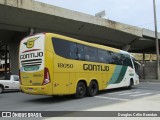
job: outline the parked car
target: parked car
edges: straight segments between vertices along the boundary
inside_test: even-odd
[[[0,80],[0,93],[1,93],[5,90],[20,90],[19,77],[20,76],[15,75],[11,75],[9,80]]]

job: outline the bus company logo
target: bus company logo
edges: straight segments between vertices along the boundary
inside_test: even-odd
[[[40,37],[33,37],[35,38],[31,38],[27,40],[28,41],[23,44],[26,45],[27,48],[33,48],[34,46],[35,40],[36,40]]]

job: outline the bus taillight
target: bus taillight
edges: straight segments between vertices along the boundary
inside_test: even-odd
[[[48,68],[44,68],[44,79],[42,85],[46,85],[46,84],[50,83],[50,76]]]

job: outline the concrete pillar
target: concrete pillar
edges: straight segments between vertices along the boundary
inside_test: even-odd
[[[131,46],[131,45],[128,44],[128,45],[122,47],[123,50],[125,51],[129,51],[129,50]]]
[[[11,69],[11,74],[18,75],[19,69],[19,65],[18,60],[19,62],[18,58],[19,54],[19,46],[20,42],[25,35],[24,33],[20,33],[18,34],[17,34],[8,42],[10,55]]]
[[[145,79],[145,53],[143,53],[143,67],[142,65],[143,69],[143,79]]]
[[[10,59],[11,65],[11,74],[18,75],[18,49],[19,51],[18,47],[19,49],[18,45],[19,46],[18,42],[11,42],[13,43],[9,43],[10,51],[10,57],[11,61]]]

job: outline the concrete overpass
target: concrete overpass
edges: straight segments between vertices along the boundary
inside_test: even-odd
[[[87,41],[105,45],[111,46],[122,49],[128,49],[133,52],[155,52],[155,43],[154,32],[149,30],[133,26],[120,23],[113,21],[95,17],[90,15],[69,10],[51,5],[33,1],[34,0],[1,0],[0,3],[0,41],[7,42],[9,46],[10,55],[11,57],[11,69],[13,74],[17,74],[18,70],[17,64],[18,62],[18,53],[19,41],[25,36],[27,36],[34,28],[34,33],[41,32],[53,32]],[[158,34],[158,35],[160,39],[160,34]]]

